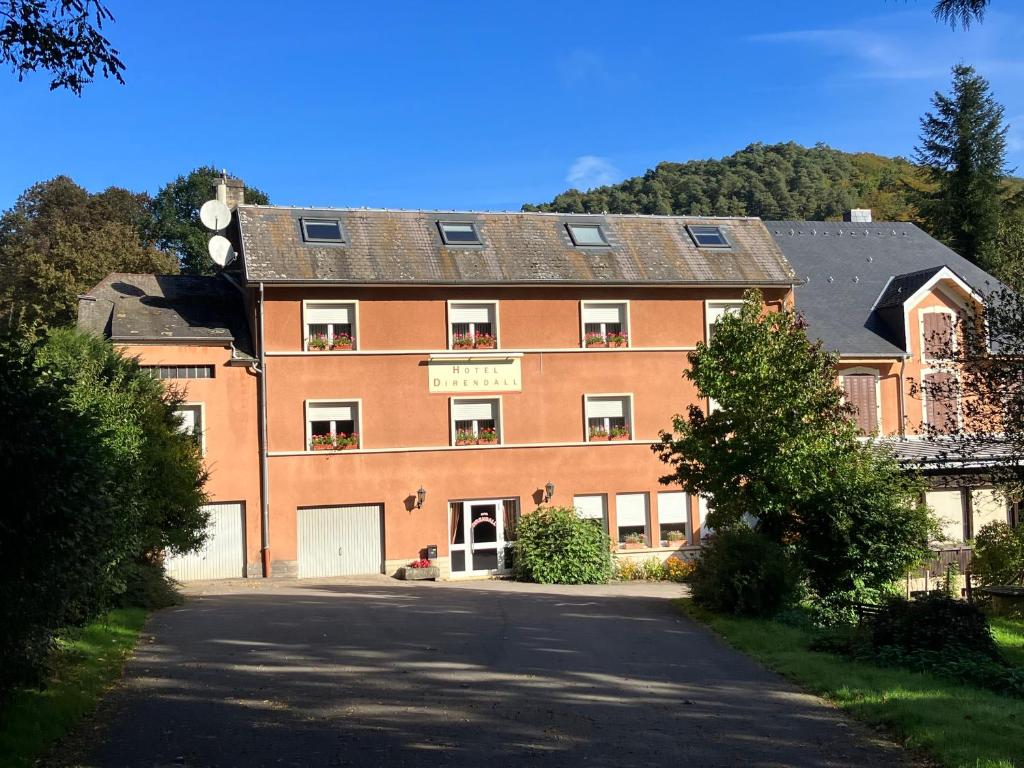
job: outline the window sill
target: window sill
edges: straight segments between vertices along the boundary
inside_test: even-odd
[[[457,446],[453,445],[397,447],[391,448],[363,448],[342,450],[320,451],[301,450],[295,451],[268,451],[268,457],[306,456],[348,454],[376,454],[429,452],[479,450],[557,448],[592,447],[596,445],[645,446],[655,445],[658,441],[633,439],[628,441],[612,441],[592,443],[583,441],[565,442],[510,444],[481,444]]]

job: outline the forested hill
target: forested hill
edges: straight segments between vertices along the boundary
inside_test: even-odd
[[[795,219],[812,220],[839,219],[847,208],[872,208],[875,220],[919,220],[913,200],[923,184],[913,165],[903,158],[891,158],[868,153],[846,153],[821,144],[809,148],[793,143],[769,145],[755,144],[721,160],[696,160],[683,163],[663,162],[643,175],[585,192],[570,189],[542,205],[524,205],[522,210],[563,212],[716,215],[750,215],[769,220]]]

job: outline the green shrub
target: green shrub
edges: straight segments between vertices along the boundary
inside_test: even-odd
[[[611,541],[602,529],[590,521],[581,519],[573,508],[555,507],[539,507],[536,511],[521,518],[516,529],[516,540],[514,550],[514,574],[516,579],[538,583],[591,584],[607,582],[612,574]]]
[[[982,585],[1024,585],[1024,525],[1013,528],[1004,523],[991,523],[982,527],[975,539],[971,569],[973,574]]]
[[[706,545],[691,579],[692,598],[698,605],[717,612],[761,616],[771,616],[796,603],[800,597],[801,576],[799,568],[790,552],[784,547],[745,527],[741,527],[717,533]]]
[[[142,559],[127,566],[125,578],[126,585],[124,593],[118,596],[117,607],[128,608],[134,607],[155,610],[180,604],[183,600],[177,588],[177,583],[167,575],[162,564],[150,559]]]
[[[652,557],[641,563],[641,579],[651,581],[661,581],[667,578],[665,568],[661,560],[655,557]]]
[[[883,606],[880,612],[871,622],[871,642],[876,651],[885,648],[895,648],[905,653],[936,652],[957,654],[967,652],[979,654],[994,660],[999,660],[999,654],[985,615],[978,607],[964,601],[954,600],[941,593],[933,593],[910,601],[902,598],[890,599]]]

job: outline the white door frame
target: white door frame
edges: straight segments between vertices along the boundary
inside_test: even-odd
[[[504,499],[476,499],[459,501],[463,507],[462,517],[463,535],[463,544],[450,544],[450,550],[464,552],[466,569],[461,571],[452,571],[452,577],[490,575],[500,574],[506,572],[505,559],[504,518]],[[493,506],[495,510],[495,517],[496,539],[494,543],[488,542],[478,547],[474,547],[472,541],[472,510],[473,506]],[[488,551],[493,550],[497,553],[497,569],[473,569],[473,550]],[[449,507],[449,519],[452,514],[450,502]]]

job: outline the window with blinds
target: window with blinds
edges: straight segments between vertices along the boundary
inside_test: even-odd
[[[452,399],[451,404],[451,437],[453,445],[496,444],[501,442],[500,401],[496,398],[478,398],[476,399]]]
[[[727,314],[738,314],[742,307],[742,302],[708,302],[706,305],[706,342],[710,342],[713,337],[718,324],[723,316]]]
[[[923,377],[923,394],[925,409],[925,422],[931,432],[942,434],[951,434],[959,430],[959,401],[958,382],[954,374],[948,371],[927,372]]]
[[[497,308],[495,303],[449,303],[449,349],[489,349],[497,347]]]
[[[856,410],[855,419],[860,433],[864,435],[875,434],[879,428],[878,419],[877,379],[874,374],[845,374],[841,376],[846,402]]]
[[[591,521],[607,532],[608,528],[607,513],[607,496],[603,494],[593,494],[591,495],[578,495],[573,497],[573,504],[579,518]]]
[[[632,427],[631,416],[632,408],[631,395],[587,395],[585,399],[585,414],[587,429],[586,439],[589,441],[626,440],[632,439]]]
[[[180,419],[178,426],[178,430],[183,433],[193,436],[202,448],[205,443],[204,439],[203,406],[198,404],[181,404],[174,411],[176,416]]]
[[[922,312],[922,349],[925,360],[946,360],[951,358],[955,352],[954,316],[951,312],[943,311]]]
[[[649,525],[649,502],[647,493],[616,494],[616,513],[617,539],[620,544],[639,544],[645,546],[650,546]]]
[[[317,351],[348,351],[356,348],[356,306],[354,302],[309,302],[304,306],[305,326],[304,342],[306,350]]]
[[[308,403],[306,411],[306,433],[308,450],[312,450],[314,444],[323,444],[329,441],[332,445],[337,444],[340,448],[339,437],[343,440],[356,438],[351,447],[358,447],[360,438],[359,411],[359,401],[339,401],[337,402],[326,402]]]
[[[680,491],[662,492],[657,493],[659,537],[663,545],[667,546],[669,542],[685,541],[688,524],[689,507],[687,493]]]
[[[624,302],[597,303],[583,302],[581,308],[583,337],[582,342],[583,347],[623,347],[628,346],[628,305]]]

